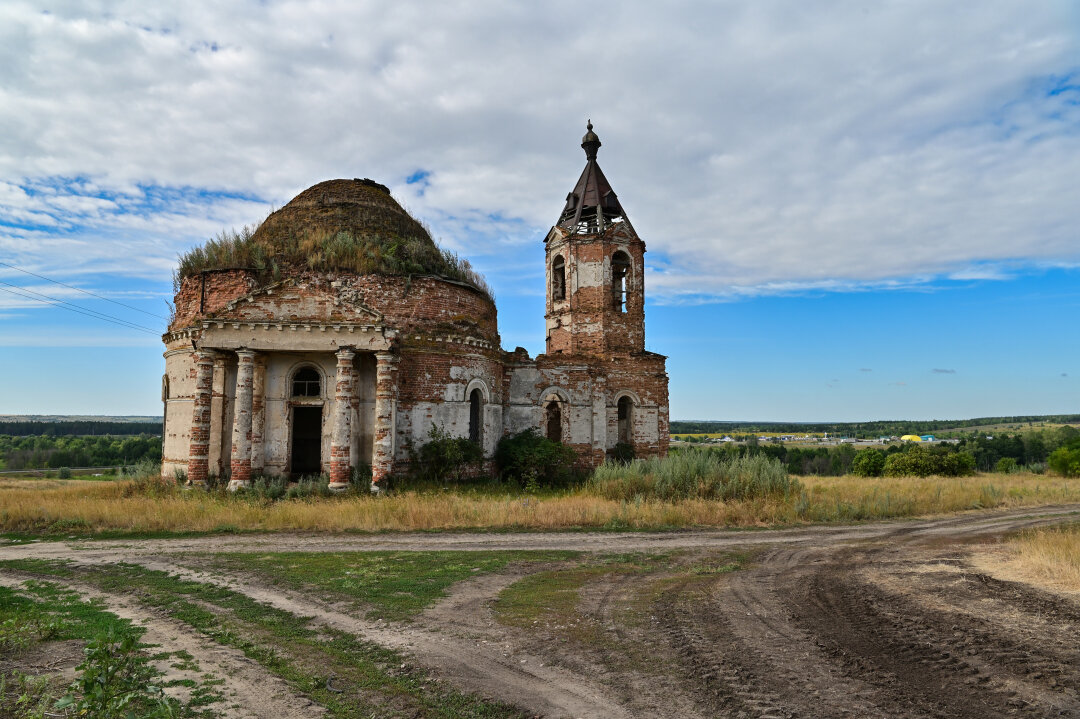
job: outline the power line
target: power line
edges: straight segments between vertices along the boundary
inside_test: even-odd
[[[150,312],[141,309],[103,296],[72,285],[55,280],[5,262],[0,261],[0,265],[19,271],[24,273],[83,293],[112,303],[156,318],[169,320],[169,318]]]
[[[71,311],[90,317],[158,336],[160,333],[156,330],[132,323],[125,320],[101,313],[52,297],[1,281],[0,284],[8,286],[0,287],[0,291],[4,291],[14,295]]]
[[[125,320],[101,313],[23,288],[0,281],[0,283],[16,289],[8,289],[0,286],[0,290],[23,298],[75,312],[86,316],[155,335],[159,334],[156,330],[132,323]]]

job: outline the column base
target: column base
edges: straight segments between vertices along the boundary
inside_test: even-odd
[[[231,479],[228,484],[227,490],[231,492],[235,492],[241,489],[249,489],[251,486],[251,480],[247,480]]]
[[[347,490],[351,486],[347,480],[343,482],[330,482],[328,487],[331,492],[337,493],[341,493]]]
[[[370,487],[370,493],[375,496],[379,496],[383,494],[383,490],[382,486],[378,483],[373,481]]]

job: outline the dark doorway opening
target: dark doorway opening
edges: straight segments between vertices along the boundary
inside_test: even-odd
[[[562,442],[562,412],[558,401],[552,401],[547,405],[546,412],[546,435],[549,440],[556,442]]]
[[[481,444],[481,411],[482,395],[480,389],[474,389],[470,395],[469,440],[475,444]]]
[[[304,407],[298,406],[293,408],[292,446],[291,451],[291,473],[294,478],[307,475],[317,475],[321,473],[321,459],[322,407]]]
[[[624,396],[619,399],[617,407],[618,417],[618,441],[627,444],[632,444],[632,431],[631,433],[633,404],[631,398]]]

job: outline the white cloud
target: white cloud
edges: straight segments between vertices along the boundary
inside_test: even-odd
[[[57,271],[77,255],[96,270],[164,277],[178,250],[227,227],[255,221],[311,183],[333,177],[369,176],[385,182],[452,247],[469,257],[533,241],[555,217],[584,160],[575,144],[589,115],[605,144],[599,158],[651,252],[650,294],[672,302],[808,291],[836,291],[927,286],[936,278],[994,280],[1000,267],[1077,262],[1080,219],[1074,188],[1080,149],[1076,10],[1066,1],[1031,6],[999,0],[961,7],[932,2],[883,2],[860,7],[830,2],[620,4],[587,21],[576,3],[509,4],[319,3],[65,3],[43,6],[17,1],[0,5],[0,223],[0,254]],[[430,173],[422,193],[404,179],[419,169]],[[158,200],[145,195],[154,186],[182,190]]]

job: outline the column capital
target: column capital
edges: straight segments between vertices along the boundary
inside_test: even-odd
[[[350,347],[343,347],[337,350],[336,355],[339,363],[346,362],[351,362],[356,353],[354,348]]]
[[[241,359],[254,359],[257,354],[256,351],[245,348],[240,348],[236,350],[237,357]]]
[[[377,351],[375,354],[376,360],[380,363],[396,363],[400,358],[397,353],[388,351]]]
[[[212,363],[216,357],[218,353],[213,350],[197,349],[193,351],[193,356],[196,363]]]

